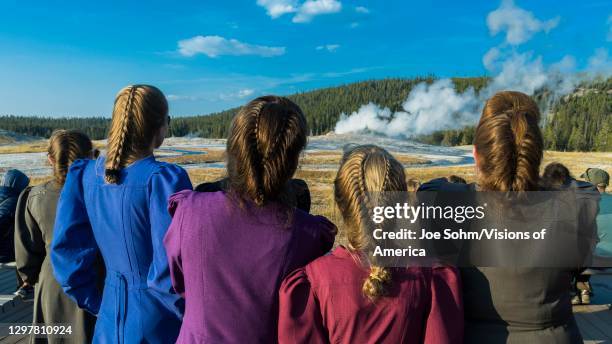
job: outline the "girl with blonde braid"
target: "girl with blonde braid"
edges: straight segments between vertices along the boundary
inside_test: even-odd
[[[301,109],[287,98],[272,96],[256,98],[244,106],[234,118],[227,143],[227,188],[214,192],[185,191],[172,196],[170,203],[173,220],[165,240],[174,288],[185,298],[187,308],[177,343],[275,343],[277,339],[278,305],[278,289],[283,278],[293,270],[304,265],[329,251],[334,243],[335,226],[323,217],[311,215],[296,207],[296,199],[292,193],[291,180],[297,168],[300,155],[306,144],[307,130],[306,120]]]
[[[383,192],[401,192],[407,189],[403,166],[384,149],[371,145],[356,147],[345,153],[334,183],[335,200],[344,221],[348,243],[347,247],[339,246],[329,255],[322,257],[295,271],[284,280],[280,290],[279,343],[461,343],[463,336],[463,314],[459,277],[456,268],[443,266],[396,268],[383,267],[370,260],[368,253],[373,244],[368,225],[369,218],[366,206],[369,202],[368,195]]]
[[[186,171],[175,165],[156,161],[152,152],[162,144],[168,128],[168,105],[165,97],[159,89],[146,85],[132,85],[121,90],[115,100],[106,156],[93,160],[80,160],[73,163],[68,173],[59,201],[51,250],[51,258],[55,276],[65,292],[82,308],[97,316],[93,343],[168,343],[176,341],[184,308],[182,299],[172,289],[163,238],[171,221],[167,208],[167,200],[171,194],[192,187]],[[98,255],[102,255],[106,270],[105,279],[93,268]],[[102,281],[104,286],[102,294],[98,286]]]
[[[70,166],[75,161],[81,159],[94,159],[96,152],[88,136],[75,130],[57,130],[50,136],[48,150],[48,160],[53,169],[53,179],[43,184],[27,188],[20,196],[17,208],[15,227],[16,268],[23,282],[22,288],[35,285],[33,317],[33,324],[52,326],[59,324],[71,324],[73,333],[68,337],[46,336],[31,334],[31,343],[82,343],[91,341],[95,324],[95,316],[82,309],[62,291],[61,287],[53,276],[50,257],[50,245],[54,236],[53,229],[59,196]]]

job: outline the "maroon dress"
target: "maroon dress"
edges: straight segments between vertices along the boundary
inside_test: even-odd
[[[388,295],[373,302],[363,296],[361,289],[364,281],[368,275],[368,270],[358,264],[349,251],[343,247],[338,247],[329,255],[321,257],[306,266],[295,271],[285,279],[280,290],[279,343],[461,343],[463,339],[463,310],[460,279],[457,269],[450,267],[413,267],[393,270],[393,283]]]

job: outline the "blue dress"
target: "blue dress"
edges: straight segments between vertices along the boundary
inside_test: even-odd
[[[151,156],[135,162],[121,171],[120,181],[117,185],[104,183],[104,159],[75,161],[71,166],[58,205],[51,252],[51,258],[55,276],[65,292],[81,307],[98,316],[93,343],[170,343],[175,341],[179,332],[185,302],[173,291],[163,239],[171,220],[167,207],[169,196],[179,191],[192,188],[188,175],[183,169],[175,165],[157,161]],[[103,293],[100,293],[101,275],[94,265],[101,254],[106,270]]]

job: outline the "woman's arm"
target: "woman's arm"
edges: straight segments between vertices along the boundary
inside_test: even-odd
[[[442,266],[432,268],[432,275],[430,284],[431,294],[431,305],[427,316],[424,339],[424,343],[431,344],[455,343],[459,344],[463,342],[464,324],[464,317],[460,276],[458,270],[453,267],[443,267]]]
[[[279,305],[278,340],[280,344],[287,343],[328,343],[328,333],[324,325],[318,300],[317,300],[307,276],[304,268],[300,268],[288,275],[282,283],[279,293]]]
[[[174,291],[171,279],[167,256],[163,241],[172,220],[171,216],[168,210],[168,202],[171,195],[183,190],[192,190],[192,185],[186,172],[181,168],[175,165],[169,164],[162,164],[158,172],[152,174],[149,186],[150,190],[150,208],[149,212],[151,228],[151,237],[152,241],[153,257],[147,278],[147,283],[150,288],[158,293],[162,301],[166,303],[178,316],[182,316],[183,311],[183,307],[179,297]]]
[[[75,301],[82,308],[94,314],[98,313],[101,301],[101,297],[98,287],[98,269],[96,265],[99,249],[96,243],[85,205],[82,179],[88,161],[84,160],[74,161],[71,166],[59,199],[54,230],[54,236],[51,247],[51,261],[55,276],[65,293]]]
[[[15,258],[17,271],[23,282],[33,286],[37,283],[40,270],[46,254],[45,249],[45,243],[42,236],[42,233],[35,218],[31,213],[29,196],[31,188],[26,188],[19,197],[15,218]]]

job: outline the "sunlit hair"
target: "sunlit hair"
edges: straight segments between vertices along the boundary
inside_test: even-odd
[[[335,201],[343,218],[349,250],[359,256],[361,260],[366,259],[362,253],[372,248],[373,244],[368,228],[371,228],[371,218],[368,210],[371,206],[371,195],[385,191],[407,191],[407,186],[403,166],[390,154],[385,150],[375,145],[364,145],[355,147],[344,154],[334,184]],[[368,261],[370,272],[362,287],[362,291],[367,298],[374,299],[386,295],[392,283],[392,273],[388,268],[377,266],[374,261]]]
[[[132,85],[122,89],[117,95],[115,100],[108,140],[105,168],[105,182],[113,184],[118,183],[121,169],[138,159],[150,153],[152,143],[158,130],[168,122],[168,103],[163,93],[157,87],[146,85]]]
[[[275,96],[265,96],[254,99],[244,106],[233,119],[227,143],[227,169],[229,181],[229,187],[232,193],[239,196],[243,200],[251,200],[258,206],[262,206],[271,201],[278,201],[287,197],[288,183],[297,169],[301,151],[305,148],[307,140],[307,125],[305,117],[300,107],[287,98]]]
[[[48,150],[47,148],[48,155],[53,161],[53,175],[57,184],[64,185],[69,166],[76,160],[81,159],[91,158],[94,153],[92,142],[86,134],[75,130],[55,130],[52,134],[49,140]]]
[[[537,105],[528,95],[518,92],[504,91],[496,94],[487,101],[484,108],[474,136],[474,144],[478,159],[478,167],[479,171],[478,182],[481,189],[495,191],[528,191],[537,189],[539,178],[539,170],[543,155],[543,140],[539,125],[540,113]]]
[[[554,162],[546,166],[542,175],[542,180],[547,186],[558,187],[569,182],[572,177],[568,168],[564,165],[560,163]]]
[[[407,184],[408,191],[412,192],[416,192],[419,188],[421,186],[421,182],[418,180],[413,178],[409,178],[411,179],[408,179]]]

